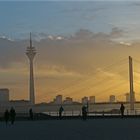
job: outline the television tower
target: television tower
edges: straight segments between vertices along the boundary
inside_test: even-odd
[[[28,97],[30,97],[30,101],[33,106],[35,104],[35,100],[34,85],[34,76],[33,65],[33,61],[36,54],[36,52],[35,47],[32,46],[32,42],[31,33],[30,34],[30,46],[27,47],[26,54],[29,59],[30,67],[30,79],[29,92],[30,96]]]

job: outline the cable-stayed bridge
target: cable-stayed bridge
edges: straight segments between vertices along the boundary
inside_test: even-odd
[[[109,94],[109,93],[113,94],[117,97],[122,97],[127,93],[131,94],[130,95],[130,109],[133,110],[134,110],[134,106],[135,98],[137,99],[140,94],[140,84],[139,79],[140,81],[140,62],[137,58],[129,56],[128,58],[122,58],[118,61],[106,66],[101,67],[103,68],[98,68],[91,73],[86,74],[86,78],[81,78],[74,80],[68,85],[64,87],[57,90],[56,93],[57,94],[62,94],[66,96],[77,95],[81,93],[87,95],[87,93],[91,93],[98,98],[103,99],[105,95]],[[136,92],[134,92],[135,90],[135,86],[138,91]],[[116,77],[118,76],[119,78]]]

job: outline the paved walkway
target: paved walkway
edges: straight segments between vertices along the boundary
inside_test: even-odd
[[[58,120],[38,121],[32,121],[34,122],[28,121],[20,121],[16,122],[14,126],[10,125],[6,127],[5,123],[3,122],[0,123],[0,139],[3,140],[55,140],[140,140],[140,119],[133,119],[131,118],[127,119],[123,119],[116,118],[112,119],[96,119],[84,121],[80,120]]]

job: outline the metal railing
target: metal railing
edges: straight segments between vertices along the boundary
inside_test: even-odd
[[[118,113],[116,110],[116,112],[110,111],[106,111],[102,110],[104,111],[90,111],[88,112],[88,116],[115,116],[119,115],[117,116],[121,115],[120,111],[118,109]],[[65,116],[82,116],[82,111],[80,110],[76,110],[78,111],[71,110],[73,111],[63,111],[62,115]],[[135,115],[133,116],[140,115],[140,109],[133,110],[127,109],[124,111],[124,115],[129,115],[127,116],[131,115],[129,116]],[[59,112],[57,111],[48,111],[46,112],[42,112],[45,114],[52,116],[59,116]]]

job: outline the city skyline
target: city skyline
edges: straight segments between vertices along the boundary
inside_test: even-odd
[[[109,95],[113,95],[117,96],[119,100],[125,100],[123,93],[129,93],[129,85],[128,56],[132,56],[134,60],[134,90],[136,94],[136,99],[140,101],[140,65],[139,63],[140,59],[139,55],[140,47],[139,26],[140,22],[138,16],[140,12],[139,5],[135,2],[114,2],[116,3],[108,2],[85,2],[85,5],[81,2],[77,3],[70,2],[69,4],[64,2],[57,3],[43,2],[38,3],[30,2],[28,3],[24,2],[20,3],[16,2],[8,3],[3,2],[0,6],[1,23],[0,32],[0,88],[8,88],[10,91],[10,99],[29,99],[28,91],[29,79],[28,62],[25,55],[26,48],[29,44],[29,32],[32,32],[33,46],[35,46],[38,53],[35,59],[35,89],[36,103],[43,102],[50,102],[56,95],[61,94],[65,97],[69,96],[79,101],[84,95],[92,96],[96,96],[98,101],[107,101]],[[5,9],[9,9],[6,12]]]
[[[140,119],[140,0],[0,0],[0,127],[0,137],[4,140],[44,140],[48,139],[55,140],[118,140],[139,140]]]
[[[67,96],[68,97],[63,97],[63,95],[56,95],[56,97],[54,97],[52,101],[46,102],[46,103],[50,104],[61,105],[73,105],[78,103],[82,103],[83,105],[99,103],[101,104],[104,103],[119,103],[120,105],[120,102],[126,103],[130,103],[130,95],[129,93],[126,93],[122,95],[125,96],[125,100],[121,101],[118,100],[115,95],[109,95],[108,97],[108,101],[100,102],[97,100],[96,101],[96,96],[87,96],[81,97],[81,101],[79,101],[79,102],[72,98]],[[1,88],[0,91],[0,103],[2,106],[6,106],[11,102],[20,103],[22,104],[23,102],[26,106],[27,104],[25,103],[28,103],[28,105],[35,105],[35,103],[32,98],[31,98],[27,100],[10,100],[9,96],[10,94],[10,93],[9,89],[5,88]],[[139,101],[135,99],[134,98],[134,102],[140,102],[140,101]],[[42,104],[42,103],[44,104],[45,102],[40,103]],[[29,94],[30,96],[30,91]]]

